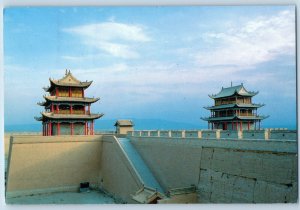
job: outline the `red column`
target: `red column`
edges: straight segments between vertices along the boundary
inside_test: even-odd
[[[91,125],[92,135],[94,135],[94,122],[93,120]]]
[[[87,135],[89,135],[89,126],[88,122],[86,123],[87,127]]]
[[[70,106],[70,114],[73,114],[73,108],[71,103]]]
[[[87,122],[85,122],[84,127],[84,135],[87,135]]]
[[[59,109],[59,105],[57,103],[56,108],[56,112],[58,115]]]
[[[51,107],[51,112],[54,112],[54,106],[52,102]]]
[[[235,125],[237,131],[238,129],[238,122],[235,122]]]
[[[242,122],[240,122],[240,131],[242,131]]]
[[[90,103],[88,106],[88,114],[90,114]]]
[[[225,122],[225,130],[227,130],[227,122]]]

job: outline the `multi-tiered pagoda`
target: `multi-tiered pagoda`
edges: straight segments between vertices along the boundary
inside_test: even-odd
[[[100,98],[91,98],[85,97],[85,90],[91,85],[92,81],[81,82],[74,77],[71,72],[66,70],[66,74],[62,79],[56,80],[50,78],[50,87],[45,88],[43,89],[50,94],[44,97],[45,101],[38,104],[45,107],[45,111],[41,113],[43,115],[40,117],[36,117],[35,120],[42,121],[43,129],[43,136],[64,135],[94,135],[94,120],[99,118],[103,116],[103,114],[92,114],[90,110],[91,103],[97,102]]]
[[[265,105],[252,103],[252,97],[258,94],[258,92],[253,92],[247,91],[244,87],[242,83],[241,85],[224,88],[217,94],[208,96],[214,100],[214,106],[203,107],[211,111],[211,116],[206,118],[202,118],[203,120],[208,121],[208,128],[214,129],[233,130],[253,130],[260,129],[260,124],[262,120],[269,116],[259,116],[257,113],[257,109]]]

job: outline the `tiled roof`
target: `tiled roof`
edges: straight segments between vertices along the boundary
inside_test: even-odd
[[[134,125],[132,121],[130,120],[117,120],[114,126],[133,126]]]
[[[246,108],[259,108],[265,105],[263,104],[225,104],[221,105],[208,107],[203,107],[206,109],[211,110],[220,109],[231,108],[235,107]]]
[[[246,90],[243,86],[243,84],[240,85],[236,86],[235,86],[224,88],[217,94],[213,95],[210,95],[208,96],[214,99],[226,97],[231,96],[235,94],[237,94],[243,96],[253,96],[257,94],[259,92],[251,92]]]

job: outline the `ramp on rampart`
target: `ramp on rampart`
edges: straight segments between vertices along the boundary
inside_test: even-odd
[[[128,138],[118,138],[117,139],[120,144],[120,145],[126,154],[129,160],[135,168],[140,177],[142,182],[143,182],[144,186],[146,186],[156,190],[161,193],[164,193],[164,191],[144,161],[136,150]]]

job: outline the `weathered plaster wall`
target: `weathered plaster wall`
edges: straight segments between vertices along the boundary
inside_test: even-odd
[[[6,192],[6,196],[11,197],[21,195],[59,191],[78,190],[80,182],[90,182],[94,187],[99,186],[99,178],[101,159],[101,136],[78,136],[74,137],[66,136],[54,137],[32,136],[13,136],[10,146],[9,162]]]
[[[203,203],[254,203],[297,202],[297,145],[296,141],[290,141],[234,140],[217,139],[202,140],[195,138],[168,138],[146,137],[130,137],[133,143],[148,165],[162,185],[168,189],[179,187],[187,187],[193,184],[198,187],[198,202]]]

